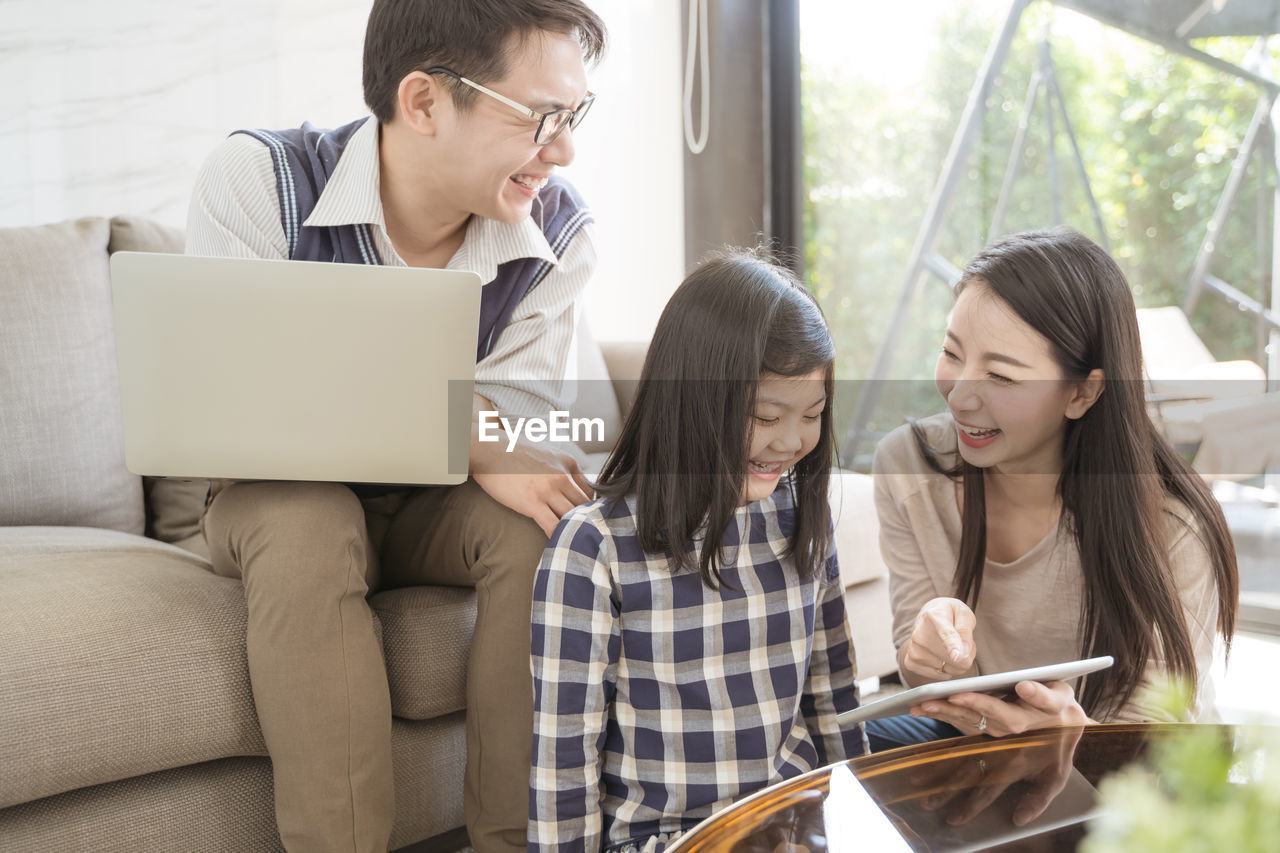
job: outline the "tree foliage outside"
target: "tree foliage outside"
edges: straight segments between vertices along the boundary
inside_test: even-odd
[[[1203,238],[1256,108],[1260,90],[1252,84],[1119,31],[1105,31],[1103,52],[1078,50],[1070,39],[1052,37],[1054,15],[1071,15],[1046,3],[1029,8],[987,102],[983,123],[934,249],[960,269],[986,242],[1046,26],[1056,74],[1112,252],[1127,275],[1139,307],[1181,304]],[[1003,18],[985,3],[959,0],[941,20],[921,22],[920,38],[931,44],[926,85],[904,95],[850,72],[803,62],[805,273],[831,324],[839,349],[838,375],[845,379],[867,378],[905,281],[912,248],[983,57]],[[882,403],[874,411],[871,428],[880,432],[943,407],[929,380],[951,302],[950,290],[934,277],[926,275],[897,346]],[[1266,304],[1270,293],[1270,247],[1274,170],[1255,157],[1218,245],[1211,273]],[[1053,226],[1045,98],[1043,92],[1029,121],[1027,145],[1002,228],[1003,233]],[[1255,319],[1206,291],[1190,320],[1218,360],[1262,358]],[[1055,115],[1062,222],[1101,240],[1065,133]],[[1242,62],[1253,39],[1212,39],[1196,46],[1232,62]],[[838,413],[848,419],[852,408],[845,399]]]

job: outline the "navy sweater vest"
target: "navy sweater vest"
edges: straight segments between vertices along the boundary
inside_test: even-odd
[[[274,167],[282,221],[290,260],[381,264],[368,224],[316,227],[301,224],[309,217],[350,138],[369,117],[332,130],[322,130],[304,122],[301,128],[279,131],[257,130],[236,130],[259,140],[270,150]],[[495,278],[483,286],[477,344],[477,363],[489,354],[519,302],[545,278],[553,266],[539,258],[521,258],[499,265]],[[593,218],[574,188],[562,179],[554,176],[540,192],[541,210],[537,212],[542,231],[557,258],[561,258],[575,235]]]

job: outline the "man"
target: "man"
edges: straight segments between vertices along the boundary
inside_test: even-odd
[[[249,131],[233,134],[213,153],[197,180],[188,220],[187,253],[472,269],[484,282],[473,410],[532,415],[566,407],[560,398],[577,317],[576,301],[596,262],[590,216],[571,187],[551,174],[574,159],[573,129],[591,104],[584,63],[598,59],[604,47],[604,24],[579,0],[374,0],[364,45],[364,93],[374,117],[333,130]],[[479,609],[468,674],[465,807],[472,843],[478,851],[525,850],[532,709],[529,661],[531,581],[547,537],[564,512],[588,499],[590,487],[572,457],[526,443],[506,453],[506,442],[478,442],[474,423],[469,482],[455,487],[381,491],[338,484],[257,482],[215,485],[203,524],[216,572],[243,579],[249,611],[248,655],[255,702],[274,768],[277,821],[289,851],[385,851],[392,824],[391,710],[385,669],[365,595],[378,584],[439,583],[475,585]]]

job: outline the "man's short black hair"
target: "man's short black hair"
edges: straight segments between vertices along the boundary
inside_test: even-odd
[[[381,123],[388,123],[394,118],[399,84],[406,74],[438,65],[481,83],[503,79],[509,71],[510,49],[521,38],[539,31],[575,36],[579,40],[585,62],[596,62],[604,52],[606,31],[603,21],[580,0],[375,0],[369,18],[364,46],[363,85],[366,104]],[[469,108],[478,92],[445,76],[440,79],[451,88],[454,101],[461,111]]]

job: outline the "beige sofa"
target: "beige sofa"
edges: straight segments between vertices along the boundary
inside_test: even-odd
[[[111,328],[108,254],[115,250],[181,251],[181,234],[144,220],[92,218],[46,226],[0,230],[0,733],[0,851],[266,851],[281,848],[273,813],[270,764],[256,720],[244,652],[245,606],[241,585],[210,572],[197,526],[204,484],[139,478],[124,470]],[[413,586],[371,596],[382,637],[392,695],[396,799],[393,850],[462,827],[464,676],[474,614],[470,589]],[[832,486],[839,541],[861,674],[878,675],[894,670],[885,571],[879,557],[869,478],[847,473]],[[597,347],[588,340],[580,350],[583,377],[636,377],[643,352],[636,346]],[[633,382],[589,382],[574,415],[604,416],[611,439]]]

